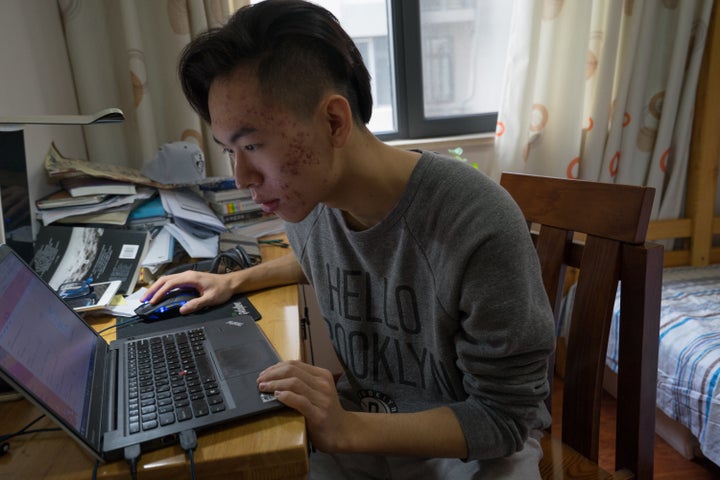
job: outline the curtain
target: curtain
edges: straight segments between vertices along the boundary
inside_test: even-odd
[[[572,178],[651,186],[656,189],[652,219],[677,218],[682,213],[695,93],[713,0],[515,0],[505,75],[505,87],[498,116],[494,163],[491,173],[496,179],[504,170]]]
[[[234,0],[58,0],[80,113],[89,113],[112,106],[119,106],[127,117],[123,124],[104,127],[91,126],[84,128],[88,159],[139,168],[152,159],[162,144],[177,141],[196,142],[205,151],[207,176],[230,176],[232,172],[227,158],[213,141],[209,129],[192,110],[183,95],[177,76],[177,63],[181,51],[192,37],[210,28],[221,26],[229,17],[231,10],[246,2]]]

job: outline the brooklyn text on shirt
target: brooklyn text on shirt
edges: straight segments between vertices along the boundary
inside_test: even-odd
[[[324,305],[325,318],[333,345],[345,366],[357,378],[380,382],[391,383],[424,390],[431,390],[449,399],[458,400],[465,396],[462,385],[453,380],[443,359],[438,358],[427,345],[423,331],[422,312],[430,312],[431,308],[425,306],[413,287],[408,285],[392,285],[386,277],[376,278],[370,273],[357,270],[347,270],[326,264],[327,292],[318,292],[318,297]],[[368,324],[375,324],[375,328],[367,328]]]

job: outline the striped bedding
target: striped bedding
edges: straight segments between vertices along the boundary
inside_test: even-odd
[[[698,440],[703,455],[720,466],[720,360],[720,264],[706,267],[677,267],[664,269],[663,279],[658,369],[657,406],[669,417],[687,427]],[[619,293],[615,303],[615,312],[612,322],[606,362],[609,368],[617,373],[619,298]],[[568,322],[574,290],[572,288],[566,297],[560,324],[560,335],[567,335]]]

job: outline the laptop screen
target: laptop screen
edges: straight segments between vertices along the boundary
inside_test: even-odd
[[[47,408],[57,414],[66,424],[82,434],[86,432],[93,362],[97,336],[53,291],[12,253],[0,258],[0,351],[0,365],[5,373],[17,384],[22,386]]]

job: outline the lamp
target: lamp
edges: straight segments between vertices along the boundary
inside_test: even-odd
[[[15,125],[38,124],[47,125],[84,125],[110,123],[119,123],[123,121],[125,117],[122,111],[117,108],[108,108],[92,114],[88,114],[82,115],[78,114],[68,115],[40,115],[18,116],[0,116],[0,125],[6,125],[10,124]]]
[[[79,115],[28,115],[0,116],[0,191],[2,195],[0,201],[0,243],[8,243],[28,264],[32,257],[32,244],[33,240],[30,209],[27,164],[25,156],[24,135],[24,125],[85,125],[123,122],[125,116],[119,108],[108,108],[91,114]]]

